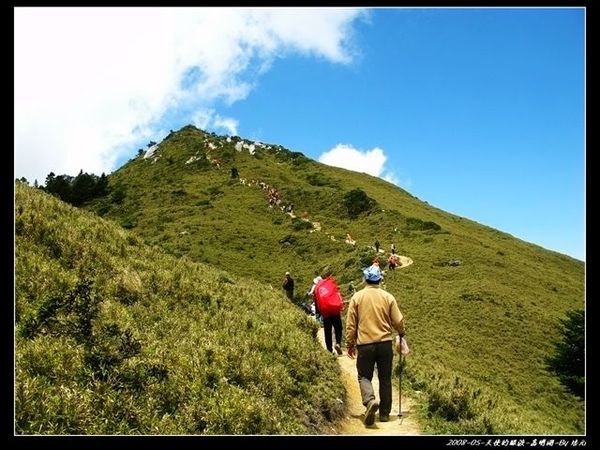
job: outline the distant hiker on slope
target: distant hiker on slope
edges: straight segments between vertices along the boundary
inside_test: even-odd
[[[380,243],[378,240],[375,240],[374,246],[377,253],[379,253]]]
[[[294,281],[290,274],[290,272],[286,272],[285,277],[283,281],[282,286],[285,291],[286,295],[290,301],[293,301]]]
[[[348,357],[354,358],[357,352],[357,368],[359,385],[363,404],[366,408],[364,424],[368,426],[374,424],[376,411],[380,408],[379,417],[380,422],[388,422],[392,404],[392,363],[393,359],[392,334],[395,329],[402,338],[404,334],[404,319],[394,296],[380,288],[379,284],[382,279],[381,271],[378,266],[372,265],[363,271],[364,278],[367,286],[353,295],[350,302],[346,319],[346,336]],[[378,372],[380,404],[377,402],[373,389],[372,380],[375,364]]]
[[[398,259],[397,255],[393,254],[391,254],[388,259],[388,264],[391,270],[395,270],[395,269],[398,264]]]
[[[343,328],[341,318],[341,314],[344,304],[338,285],[332,277],[327,277],[326,279],[322,279],[315,284],[313,291],[315,299],[316,311],[323,317],[324,333],[326,348],[331,353],[334,348],[338,355],[342,355],[342,351],[341,346],[342,342]],[[332,336],[332,326],[335,332],[335,347],[333,347]],[[316,280],[322,277],[317,277]]]
[[[395,254],[396,252],[396,248],[394,243],[392,243],[391,246],[391,254]]]

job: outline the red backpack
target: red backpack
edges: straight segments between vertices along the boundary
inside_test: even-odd
[[[330,277],[328,277],[317,284],[315,288],[315,296],[318,310],[320,315],[326,318],[334,315],[338,315],[343,309],[343,299],[339,291],[339,289],[334,279]]]

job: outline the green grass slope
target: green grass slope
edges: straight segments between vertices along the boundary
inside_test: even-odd
[[[398,253],[414,259],[414,265],[386,275],[386,288],[396,296],[408,320],[408,336],[414,351],[407,363],[407,375],[423,407],[422,413],[429,433],[575,434],[584,431],[584,403],[566,391],[546,368],[545,359],[554,352],[552,342],[558,338],[559,320],[570,310],[584,308],[584,263],[515,238],[507,234],[432,207],[394,185],[374,177],[324,165],[277,145],[257,145],[237,137],[230,138],[209,134],[190,126],[171,134],[147,155],[136,157],[110,176],[111,196],[95,201],[87,207],[130,228],[147,243],[159,245],[173,255],[211,264],[234,274],[270,284],[278,291],[285,270],[291,270],[297,282],[298,302],[316,274],[331,273],[339,280],[346,296],[361,283],[361,269],[374,258],[373,243],[377,238],[386,251],[394,242]],[[267,193],[257,185],[248,186],[230,176],[233,167],[246,182],[253,180],[276,187],[284,203],[293,203],[295,214],[320,223],[321,231],[268,205]],[[351,217],[344,202],[346,194],[359,187],[372,200],[369,210]],[[358,242],[355,246],[343,243],[347,232]],[[451,260],[459,260],[461,265],[449,265]]]
[[[15,429],[17,434],[310,434],[330,432],[334,421],[343,414],[344,392],[337,363],[316,341],[317,326],[279,293],[260,283],[182,258],[178,258],[148,246],[131,233],[88,212],[79,210],[35,189],[16,182],[15,224],[16,240],[15,314],[16,363],[15,372]]]

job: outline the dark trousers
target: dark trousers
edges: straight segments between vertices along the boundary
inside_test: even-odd
[[[392,404],[392,381],[391,383],[393,356],[392,341],[385,341],[376,343],[357,346],[357,366],[358,378],[363,405],[367,405],[370,400],[375,399],[372,383],[375,364],[377,369],[379,384],[379,393],[380,403],[379,407],[380,415],[390,415]]]
[[[286,295],[289,300],[292,301],[293,301],[293,290],[285,290]]]
[[[340,315],[335,315],[323,319],[324,330],[324,334],[326,347],[329,352],[333,352],[332,339],[332,326],[335,331],[335,335],[336,343],[341,346],[342,340],[342,323]]]

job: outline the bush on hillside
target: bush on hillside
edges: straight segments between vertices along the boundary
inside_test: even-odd
[[[311,185],[319,187],[325,186],[336,187],[336,183],[330,178],[322,174],[317,172],[312,172],[314,173],[309,173],[306,177],[307,180]]]
[[[187,194],[186,190],[182,188],[178,188],[180,189],[175,189],[171,191],[171,194],[175,197],[179,197],[186,196]]]
[[[111,208],[110,201],[107,197],[101,199],[95,204],[93,208],[96,213],[100,216],[105,216],[109,212]]]
[[[127,215],[121,219],[120,223],[123,228],[129,229],[133,228],[137,225],[137,221],[134,216],[130,215]]]
[[[370,211],[377,205],[376,201],[368,196],[362,189],[356,188],[346,193],[343,198],[343,204],[347,211],[348,216],[351,218],[356,218],[362,213]]]
[[[311,161],[310,159],[306,157],[303,153],[299,152],[295,152],[291,151],[279,146],[279,150],[275,154],[275,159],[279,162],[290,162],[296,167],[302,166],[307,163]]]
[[[126,196],[125,189],[123,185],[117,185],[113,190],[111,194],[111,199],[112,203],[118,204],[122,204],[122,203]]]
[[[375,252],[373,248],[369,246],[364,246],[366,247],[361,248],[358,257],[359,268],[358,266],[357,269],[361,270],[373,264],[377,260],[381,269],[387,268],[387,258],[386,258]],[[345,266],[347,267],[348,262]]]
[[[408,365],[405,360],[404,373],[406,379],[413,389],[424,391],[428,394],[427,411],[427,416],[430,420],[428,426],[432,426],[438,433],[451,434],[503,434],[505,425],[501,420],[489,418],[501,412],[498,404],[495,398],[490,398],[489,394],[480,387],[475,386],[455,375],[453,381],[445,379],[438,374],[426,376],[416,376],[414,365]],[[396,365],[396,374],[398,369]]]
[[[215,185],[208,187],[205,192],[206,194],[212,196],[210,197],[215,198],[225,193],[222,190],[220,185]]]
[[[442,226],[432,221],[424,221],[420,219],[412,217],[408,217],[406,220],[408,230],[425,231],[431,230],[436,231],[440,231]]]
[[[300,158],[296,158],[292,160],[292,163],[294,167],[293,171],[294,170],[298,171],[301,170],[305,170],[306,165],[312,161],[304,156]]]
[[[574,310],[567,312],[567,317],[560,320],[561,326],[561,339],[554,343],[555,349],[555,354],[547,360],[548,368],[557,375],[562,383],[572,392],[583,399],[585,391],[585,314],[584,310]]]
[[[473,393],[462,383],[458,376],[454,385],[445,389],[433,390],[430,396],[428,408],[431,413],[438,414],[448,421],[469,420],[475,417],[472,404]]]
[[[289,234],[280,239],[279,242],[280,244],[285,245],[293,245],[297,243],[297,238],[294,236],[290,234]]]
[[[292,227],[294,231],[299,231],[312,229],[313,227],[312,223],[309,221],[302,220],[302,219],[295,218],[293,219],[292,220]]]

